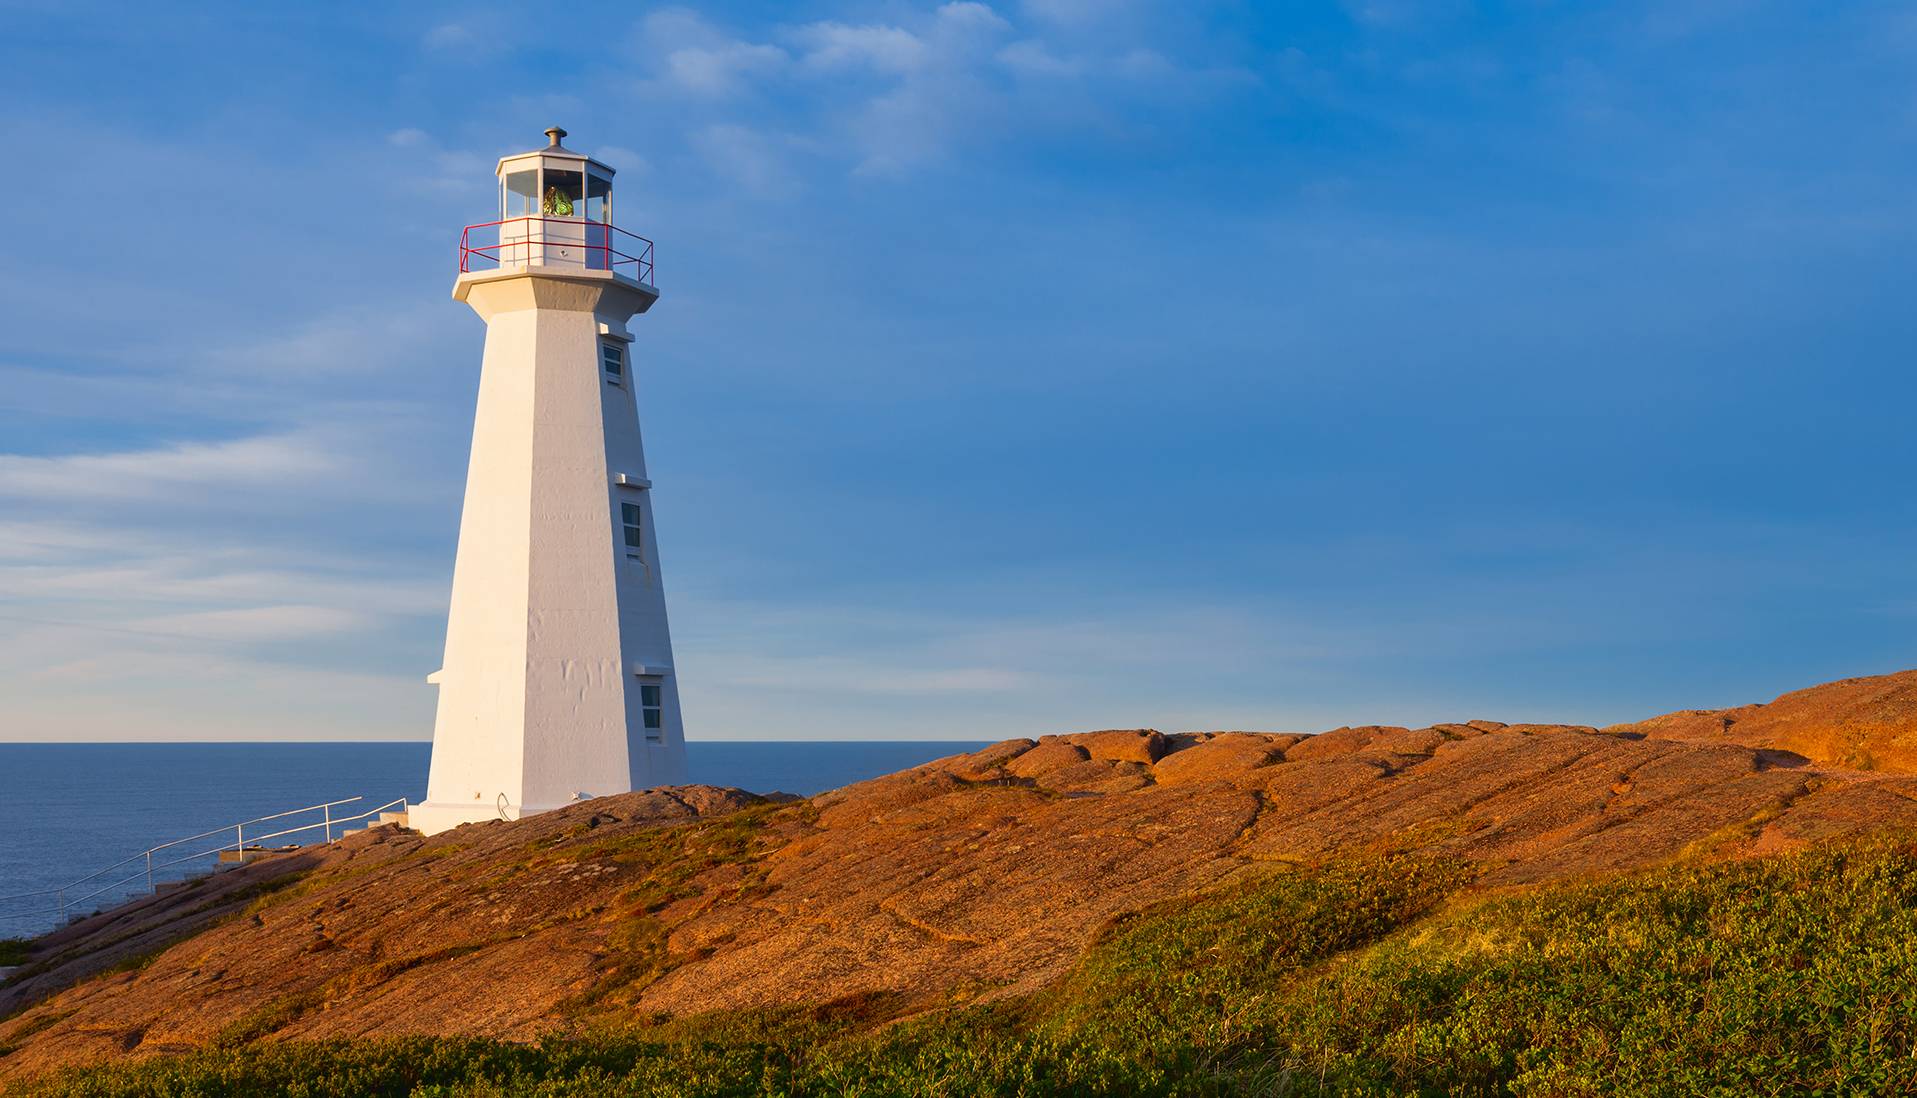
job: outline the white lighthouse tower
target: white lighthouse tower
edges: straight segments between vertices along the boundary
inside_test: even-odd
[[[500,220],[466,229],[454,297],[475,309],[487,327],[443,665],[429,680],[440,688],[426,803],[411,807],[410,824],[427,835],[469,822],[520,817],[581,799],[684,781],[684,744],[651,499],[637,412],[637,381],[629,322],[654,304],[651,242],[614,227],[613,168],[563,146],[566,131],[554,127],[547,147],[499,161]]]

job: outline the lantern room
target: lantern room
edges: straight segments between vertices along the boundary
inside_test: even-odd
[[[461,272],[547,268],[606,271],[650,287],[652,280],[652,242],[618,228],[613,224],[612,167],[563,145],[567,131],[556,126],[546,130],[547,147],[502,158],[497,167],[499,203],[497,221],[468,227],[461,238]]]
[[[561,141],[569,134],[560,127],[546,129],[550,144],[544,149],[502,158],[499,164],[500,195],[499,218],[505,220],[525,217],[572,218],[606,224],[613,222],[611,192],[614,169],[585,155],[565,148]]]

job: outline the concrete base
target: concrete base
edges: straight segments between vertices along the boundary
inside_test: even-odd
[[[426,803],[409,805],[409,825],[421,834],[429,836],[465,824],[501,819],[497,806],[476,801],[464,804]]]
[[[508,806],[503,815],[497,805],[478,802],[452,804],[429,802],[410,805],[407,815],[407,826],[423,835],[429,836],[468,823],[479,823],[503,819],[513,820],[566,806],[562,805],[532,806]]]

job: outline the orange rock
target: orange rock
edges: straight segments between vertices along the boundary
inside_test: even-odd
[[[1152,769],[1157,783],[1169,785],[1208,781],[1230,781],[1282,759],[1286,748],[1306,737],[1294,735],[1275,735],[1235,732],[1206,734],[1204,739],[1186,744],[1173,736],[1171,746],[1175,749],[1160,757]]]
[[[1846,679],[1788,693],[1769,703],[1716,710],[1684,710],[1638,722],[1610,727],[1607,732],[1663,739],[1728,742],[1792,752],[1827,766],[1901,774],[1917,774],[1917,669],[1887,675]]]
[[[938,761],[929,766],[945,770],[967,780],[981,780],[1002,775],[1004,765],[1035,746],[1031,739],[1013,739],[998,743],[971,754]]]
[[[1409,732],[1409,729],[1393,726],[1365,726],[1361,727],[1343,727],[1309,737],[1287,750],[1287,758],[1299,760],[1324,759],[1365,749],[1382,736]]]
[[[1138,730],[1111,730],[1072,735],[1064,739],[1086,749],[1092,758],[1150,764],[1165,752],[1166,746],[1165,738],[1155,730],[1142,729]]]
[[[1037,746],[1013,759],[1006,769],[1016,777],[1033,778],[1064,767],[1089,759],[1091,755],[1085,748],[1056,739],[1048,738]]]

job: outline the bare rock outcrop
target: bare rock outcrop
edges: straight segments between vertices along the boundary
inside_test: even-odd
[[[1612,728],[1607,731],[1694,742],[1725,742],[1795,753],[1823,766],[1900,774],[1917,774],[1917,669],[1891,674],[1842,680],[1788,693],[1770,702],[1716,710],[1686,710]]]
[[[1917,671],[1873,680],[1849,680],[1711,717],[1685,713],[1616,729],[1475,721],[1418,728],[1355,726],[1317,735],[1127,730],[1012,740],[801,801],[777,802],[735,790],[689,787],[603,798],[518,822],[471,825],[429,839],[389,828],[252,866],[94,918],[44,939],[35,962],[0,990],[0,1081],[60,1066],[232,1041],[426,1033],[525,1039],[613,1020],[875,996],[902,1009],[1030,991],[1062,975],[1111,918],[1233,878],[1360,852],[1411,851],[1469,860],[1493,887],[1629,869],[1680,859],[1742,857],[1917,822],[1917,778],[1891,773],[1917,713]]]

